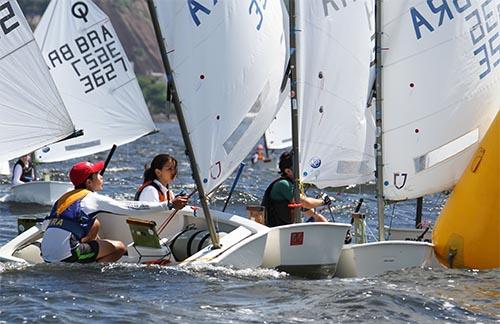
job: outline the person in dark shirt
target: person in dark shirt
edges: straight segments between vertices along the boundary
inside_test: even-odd
[[[285,152],[280,157],[279,166],[281,177],[273,181],[266,190],[261,204],[266,208],[266,225],[271,227],[289,224],[293,223],[293,216],[292,209],[288,205],[294,202],[294,179],[292,167],[293,163],[293,157],[291,152]],[[314,211],[313,208],[331,204],[331,199],[325,194],[322,199],[312,198],[301,194],[299,202],[305,210],[304,214],[317,222],[327,222],[327,219],[322,215]]]
[[[32,162],[29,154],[21,157],[19,159],[16,163],[13,168],[12,177],[12,185],[18,185],[23,183],[30,182],[36,180],[36,172]]]

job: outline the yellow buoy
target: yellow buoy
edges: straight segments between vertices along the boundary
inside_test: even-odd
[[[436,254],[440,262],[448,267],[459,268],[488,269],[500,267],[500,194],[499,188],[500,178],[499,170],[500,166],[499,154],[500,144],[500,114],[497,115],[464,173],[455,187],[450,197],[438,218],[433,233],[433,240]]]

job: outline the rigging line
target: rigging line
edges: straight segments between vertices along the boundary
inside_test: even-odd
[[[320,89],[320,90],[325,92],[342,101],[352,107],[356,108],[359,106],[355,103],[351,102],[348,100],[342,97],[334,92],[329,90],[325,88],[322,88],[318,86],[312,84],[312,83],[303,80],[299,82],[297,82],[308,86],[314,89]]]
[[[27,46],[36,40],[32,37],[25,43],[15,48],[11,51],[7,53],[2,56],[0,56],[0,61],[4,59],[14,53]],[[36,46],[38,46],[37,44]]]
[[[372,238],[376,241],[377,241],[377,237],[373,232],[368,224],[366,224],[365,228],[367,229]]]
[[[388,233],[388,234],[390,238],[392,228],[392,224],[394,217],[395,209],[395,205],[394,203],[393,208],[391,215],[391,219],[390,221]],[[382,226],[384,226],[383,224]]]

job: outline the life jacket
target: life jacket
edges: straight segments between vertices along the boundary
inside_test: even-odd
[[[18,160],[15,165],[14,164],[13,170],[15,169],[17,165],[20,165],[22,169],[22,175],[21,173],[20,181],[25,182],[30,182],[34,180],[34,169],[33,165],[31,161],[28,161],[28,165],[26,167],[21,160]],[[12,181],[14,181],[14,179],[12,176]],[[14,173],[13,171],[13,175],[14,177]]]
[[[286,200],[276,201],[271,199],[271,192],[273,187],[277,182],[282,180],[286,180],[293,183],[290,179],[284,177],[280,177],[272,182],[268,187],[265,192],[262,200],[261,205],[265,207],[266,218],[266,225],[270,227],[291,224],[292,222],[292,210],[288,206],[290,202]]]
[[[71,232],[79,241],[88,234],[94,222],[96,212],[88,215],[81,210],[81,200],[88,195],[91,191],[84,189],[75,189],[63,195],[54,205],[49,216],[46,219],[50,220],[49,224],[47,228],[59,228]]]
[[[140,196],[142,192],[144,189],[145,188],[150,185],[152,186],[158,191],[160,203],[168,199],[167,198],[163,193],[163,192],[158,184],[153,181],[147,181],[141,185],[138,189],[134,197],[135,202],[136,201],[139,201]],[[168,192],[168,187],[167,189],[167,194]]]

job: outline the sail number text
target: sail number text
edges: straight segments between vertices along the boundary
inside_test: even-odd
[[[9,34],[11,32],[20,26],[19,22],[13,18],[17,17],[16,16],[11,5],[9,1],[0,6],[0,29],[3,33],[5,35]]]
[[[471,0],[427,0],[426,5],[410,8],[410,17],[415,33],[416,39],[420,39],[432,33],[445,23],[454,19],[458,16],[463,16],[469,30],[469,36],[473,46],[473,53],[482,69],[479,73],[479,78],[482,79],[500,64],[500,38],[499,34],[500,6],[496,0],[486,0],[476,1],[478,5],[473,5]]]
[[[117,72],[121,70],[126,72],[128,69],[126,62],[117,43],[112,33],[103,25],[94,29],[68,43],[67,43],[47,53],[47,58],[49,65],[49,69],[55,68],[65,63],[69,63],[72,69],[75,73],[84,87],[84,92],[88,93],[102,86],[117,77]]]
[[[210,15],[215,8],[219,1],[220,0],[209,0],[208,3],[204,3],[204,1],[200,0],[187,0],[187,5],[191,16],[193,21],[196,26],[200,26],[203,22],[199,19],[201,14]],[[247,0],[248,10],[248,15],[256,17],[256,29],[259,30],[261,29],[264,19],[264,13],[268,0]]]

